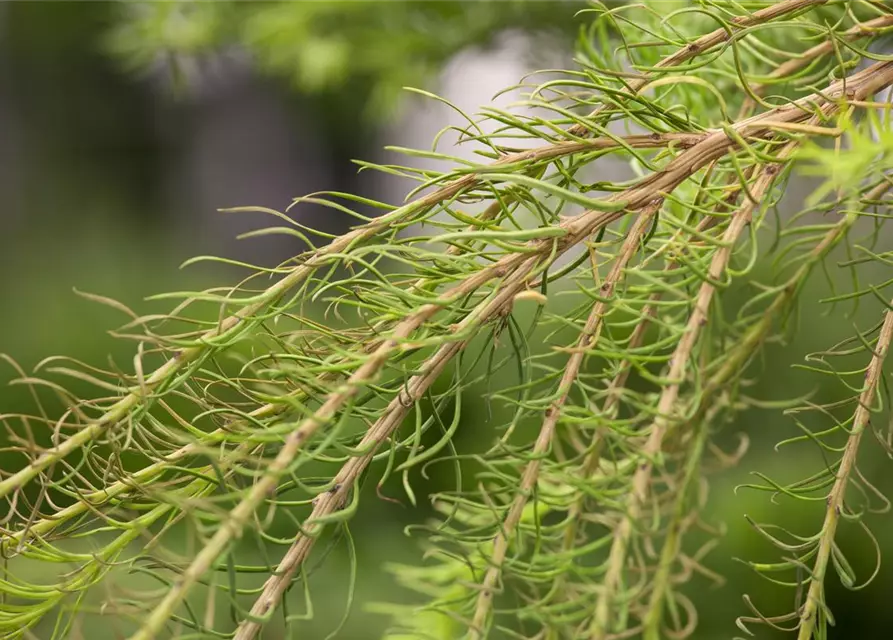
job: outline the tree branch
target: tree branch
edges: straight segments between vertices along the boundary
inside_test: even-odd
[[[650,428],[648,438],[641,452],[642,459],[633,478],[626,513],[616,531],[608,560],[603,592],[598,601],[588,635],[594,640],[604,640],[610,630],[610,615],[614,592],[618,589],[626,562],[626,556],[633,527],[647,495],[654,461],[660,452],[663,439],[670,425],[680,387],[686,376],[688,364],[702,327],[706,324],[710,306],[716,287],[713,283],[723,276],[738,238],[750,222],[758,201],[748,200],[734,214],[722,237],[722,244],[714,254],[709,271],[709,279],[703,282],[696,298],[684,333],[671,358],[669,371],[666,377],[670,382],[663,390],[658,401],[655,419]],[[780,164],[769,164],[762,169],[752,190],[755,199],[759,200],[769,191],[778,173]],[[779,154],[780,161],[789,156],[798,144],[791,141]]]
[[[159,631],[192,586],[226,549],[232,539],[240,534],[249,517],[275,486],[279,477],[292,462],[302,443],[335,414],[357,392],[358,388],[376,374],[400,343],[440,310],[495,278],[508,274],[509,279],[522,275],[514,281],[520,283],[543,255],[560,256],[596,230],[633,211],[648,205],[653,199],[671,191],[700,168],[724,154],[738,143],[722,128],[709,134],[697,144],[681,153],[662,170],[640,181],[632,187],[603,201],[606,210],[592,210],[557,225],[565,232],[561,237],[528,241],[528,251],[508,255],[469,277],[439,297],[438,302],[426,304],[400,323],[395,330],[339,390],[329,394],[322,406],[286,438],[284,446],[266,472],[202,550],[181,578],[147,619],[133,640],[149,640]],[[748,119],[731,127],[742,135],[757,138],[771,134],[767,125],[773,122],[799,122],[813,115],[805,107],[812,102],[843,97],[844,81],[836,81],[822,94],[816,94]],[[880,62],[846,79],[847,98],[872,94],[893,80],[893,62]],[[483,304],[465,319],[488,320]],[[355,235],[350,243],[364,236],[353,231],[333,243]],[[321,261],[321,257],[313,257],[306,265]],[[328,255],[327,248],[319,251],[317,256]],[[384,217],[393,220],[394,212]]]
[[[558,397],[547,411],[529,461],[524,469],[516,496],[494,541],[488,568],[480,589],[471,628],[472,638],[482,637],[493,599],[493,591],[499,576],[511,538],[537,482],[542,458],[549,451],[562,408],[569,395],[586,355],[586,351],[597,343],[609,305],[607,300],[620,280],[628,263],[639,247],[650,222],[662,204],[663,200],[656,200],[642,210],[628,234],[616,259],[601,288],[601,293],[605,298],[594,305],[558,386]]]
[[[813,569],[809,579],[810,585],[800,618],[798,640],[811,640],[819,617],[825,612],[824,593],[824,581],[835,538],[836,530],[845,506],[845,496],[850,477],[855,468],[859,445],[865,429],[868,425],[877,387],[882,375],[882,368],[893,337],[893,301],[886,310],[883,324],[880,330],[871,361],[865,375],[865,380],[843,455],[831,490],[827,497],[827,509]]]
[[[655,69],[666,70],[692,59],[717,45],[727,42],[740,33],[722,27],[700,37],[659,62]],[[783,0],[771,6],[757,11],[749,16],[740,16],[729,21],[731,25],[743,29],[772,21],[777,18],[816,6],[826,4],[829,0]],[[651,81],[655,74],[643,74],[643,75],[627,83],[627,88],[633,96]],[[568,133],[573,136],[584,137],[589,133],[589,129],[582,124],[576,124],[568,129]],[[606,109],[608,105],[602,104],[589,113],[587,117],[591,119]]]

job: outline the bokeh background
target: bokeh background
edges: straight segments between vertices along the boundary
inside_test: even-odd
[[[0,324],[0,348],[28,369],[49,355],[63,354],[91,363],[129,360],[132,347],[105,334],[124,320],[113,311],[77,296],[73,288],[115,298],[140,311],[148,294],[232,283],[234,274],[218,266],[178,267],[187,258],[208,253],[271,266],[304,249],[293,240],[263,238],[238,241],[235,236],[269,222],[257,216],[219,213],[220,208],[257,204],[283,210],[295,197],[319,190],[348,191],[392,202],[402,200],[407,184],[374,172],[359,172],[352,159],[391,160],[384,144],[425,148],[441,127],[462,122],[449,107],[400,90],[405,84],[436,92],[470,113],[531,70],[570,65],[582,2],[274,2],[238,35],[231,30],[238,4],[216,11],[199,8],[182,23],[163,3],[49,2],[0,2]],[[748,614],[741,594],[753,594],[767,611],[788,611],[791,592],[777,590],[735,559],[776,561],[775,551],[747,526],[744,517],[784,524],[805,536],[819,530],[822,514],[821,503],[809,508],[735,488],[757,470],[784,480],[807,476],[819,460],[807,447],[773,450],[775,443],[796,433],[792,421],[776,409],[746,411],[726,432],[726,446],[733,449],[741,432],[750,439],[750,452],[739,467],[713,477],[705,519],[726,530],[704,563],[727,581],[695,580],[689,594],[700,606],[699,638],[728,638],[744,635],[734,625],[735,615]],[[340,638],[379,638],[388,619],[364,611],[366,603],[409,599],[383,568],[386,562],[418,562],[420,548],[405,536],[404,527],[427,517],[424,499],[416,511],[373,499],[365,501],[352,526],[360,560],[356,599]],[[875,321],[878,307],[866,303],[852,315],[822,315],[818,303],[806,302],[798,329],[787,344],[770,344],[755,368],[750,395],[776,401],[813,391],[826,402],[843,393],[841,386],[790,366]],[[832,577],[829,596],[838,621],[833,638],[888,638],[893,627],[893,573],[885,567],[864,591],[846,591]],[[344,615],[349,559],[336,548],[313,576],[315,617],[301,637],[324,639]],[[873,570],[873,547],[856,527],[844,527],[839,540],[862,578]],[[865,440],[862,471],[893,495],[893,465],[870,438]],[[291,214],[328,233],[344,230],[348,222],[329,210],[301,204]],[[29,403],[22,389],[5,385],[15,372],[0,368],[0,412],[26,411]],[[893,551],[893,523],[888,513],[867,518],[888,557]],[[473,411],[459,429],[465,446],[488,443],[493,435],[473,426]],[[90,638],[119,637],[114,628],[98,619],[86,623]],[[811,183],[799,180],[790,197],[792,201],[807,193]],[[448,480],[436,477],[415,487],[420,494]],[[822,280],[816,277],[807,298],[823,297]],[[601,175],[624,175],[624,166],[607,166]]]

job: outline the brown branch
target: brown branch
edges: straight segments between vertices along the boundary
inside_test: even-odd
[[[794,73],[804,67],[817,58],[834,52],[834,40],[827,40],[811,48],[797,56],[789,59],[777,67],[769,76],[774,80],[782,79]],[[841,38],[848,41],[852,41],[875,34],[876,31],[893,25],[893,15],[876,18],[854,26],[841,34]],[[755,100],[749,95],[745,98],[742,108],[742,113],[755,107]],[[752,92],[759,96],[770,86],[771,82],[766,82],[752,88]]]
[[[273,575],[268,580],[261,595],[253,607],[249,618],[242,622],[235,636],[236,640],[249,640],[259,631],[261,624],[258,619],[271,610],[279,600],[312,547],[321,524],[319,520],[339,510],[347,493],[372,458],[380,445],[392,434],[408,411],[436,379],[442,368],[467,344],[464,340],[445,344],[421,366],[423,372],[413,377],[392,400],[382,415],[364,436],[358,448],[366,453],[347,461],[336,476],[334,483],[336,489],[320,496],[311,515],[301,529],[309,534],[299,535],[283,558]],[[515,294],[524,286],[527,276],[536,264],[536,258],[527,259],[525,269],[520,270],[499,289],[499,293],[491,299],[480,313],[481,318],[487,319],[510,310]],[[457,326],[458,333],[478,324],[470,316]]]
[[[855,222],[855,217],[844,216],[825,233],[820,241],[809,253],[793,275],[781,286],[778,294],[762,315],[760,321],[751,328],[725,357],[719,370],[707,380],[699,397],[699,403],[695,411],[688,420],[688,424],[696,422],[710,406],[709,400],[729,382],[748,362],[764,340],[777,316],[787,310],[794,299],[797,290],[806,280],[814,267],[840,240]],[[647,611],[651,619],[645,622],[646,633],[653,633],[657,626],[654,616],[658,616],[665,593],[661,588],[666,586],[657,575],[653,581],[654,590]],[[877,200],[893,187],[893,181],[883,181],[866,193],[862,199],[868,203]]]
[[[692,59],[715,46],[729,41],[735,34],[722,27],[698,38],[656,64],[655,68],[666,70]],[[733,26],[743,29],[768,22],[785,15],[807,8],[825,4],[829,0],[784,0],[772,6],[759,10],[748,16],[739,16],[729,21]],[[650,82],[654,73],[642,75],[628,83],[627,87],[633,96]],[[581,122],[567,129],[571,136],[584,137],[589,133],[589,129]],[[593,118],[606,109],[608,104],[602,104],[589,113],[588,118]]]
[[[147,619],[133,640],[148,640],[158,632],[191,587],[213,564],[234,537],[238,536],[251,514],[275,487],[279,477],[291,463],[305,440],[311,436],[357,393],[358,388],[375,376],[400,343],[440,310],[465,295],[476,290],[494,278],[505,276],[516,283],[514,289],[503,289],[514,293],[538,260],[545,255],[559,256],[600,228],[672,190],[701,167],[725,154],[736,142],[722,129],[705,136],[702,141],[680,154],[663,169],[623,192],[606,199],[619,207],[613,211],[588,211],[559,225],[566,233],[563,237],[529,241],[526,246],[531,250],[506,256],[471,276],[442,295],[437,302],[424,305],[398,325],[392,335],[354,373],[340,389],[329,394],[321,407],[286,438],[284,445],[266,472],[209,541],[175,585]],[[822,94],[815,94],[739,123],[734,127],[741,133],[757,138],[771,134],[767,124],[774,122],[797,122],[807,118],[813,113],[805,108],[809,103],[844,97],[857,97],[875,93],[893,80],[893,62],[875,64],[845,80],[847,95],[843,96],[843,80],[835,82]],[[482,310],[488,308],[483,303],[464,320],[486,321],[488,317]],[[319,261],[326,255],[324,250],[304,265]],[[384,217],[392,220],[394,212]]]
[[[667,378],[670,382],[664,387],[657,404],[656,417],[650,428],[649,436],[641,452],[642,460],[634,474],[626,514],[616,530],[608,561],[603,593],[598,601],[588,635],[595,640],[604,640],[609,631],[610,613],[613,602],[613,594],[619,586],[626,560],[627,551],[634,524],[647,496],[653,463],[661,448],[663,440],[673,418],[672,414],[691,357],[702,327],[706,324],[709,310],[716,288],[713,283],[723,276],[738,238],[750,222],[758,203],[748,198],[733,216],[722,237],[722,245],[714,253],[708,273],[709,279],[703,282],[696,298],[685,331],[672,356]],[[780,164],[769,164],[762,169],[751,191],[756,199],[764,197],[774,183]],[[779,155],[780,159],[786,158],[795,150],[797,142],[787,144]]]
[[[627,236],[617,257],[601,288],[601,295],[605,297],[594,305],[558,386],[558,397],[547,411],[529,461],[525,467],[517,494],[495,539],[489,567],[481,584],[471,628],[472,638],[481,638],[492,604],[494,587],[499,576],[511,538],[538,479],[542,458],[550,448],[562,408],[566,402],[583,362],[587,350],[597,343],[609,305],[607,299],[620,281],[627,264],[639,247],[648,225],[662,204],[663,200],[656,200],[643,209]]]
[[[625,144],[637,148],[656,148],[675,142],[689,146],[702,137],[697,134],[674,134],[642,135],[614,138],[606,137],[590,141],[562,142],[504,156],[490,165],[473,169],[467,174],[431,192],[337,238],[325,247],[315,250],[308,260],[297,266],[286,276],[256,297],[257,301],[222,319],[217,327],[204,333],[198,340],[199,345],[181,351],[143,380],[141,385],[129,389],[126,395],[106,410],[102,416],[81,428],[78,432],[54,448],[46,450],[24,468],[0,482],[0,498],[19,489],[48,467],[97,437],[109,427],[116,424],[160,386],[219,342],[221,337],[238,327],[241,322],[250,318],[277,301],[324,264],[328,256],[346,251],[356,244],[375,235],[396,222],[429,209],[477,185],[488,170],[523,161],[548,160],[587,150],[622,148]]]
[[[765,337],[776,315],[784,310],[792,300],[796,290],[807,278],[815,264],[824,257],[854,223],[854,218],[842,217],[840,221],[829,230],[783,287],[770,306],[766,309],[760,322],[749,330],[724,361],[719,371],[708,380],[700,396],[701,404],[691,421],[697,419],[706,406],[706,400],[723,387],[732,377],[752,356]],[[602,411],[605,415],[610,414],[619,400],[618,390],[624,387],[630,371],[629,362],[624,360],[609,385]],[[629,341],[629,349],[634,349],[641,345],[649,325],[649,319],[656,311],[655,303],[662,297],[659,292],[653,295],[641,313],[642,320],[638,323]],[[585,478],[590,477],[597,469],[604,440],[597,430],[594,435],[580,474]],[[568,516],[568,526],[565,532],[563,549],[567,550],[573,547],[584,499],[582,495],[571,506]],[[865,195],[864,200],[871,201],[876,200],[892,187],[893,183],[884,181]],[[698,227],[700,233],[719,223],[719,218],[713,217],[702,220]],[[679,263],[671,263],[666,270],[674,270]],[[731,198],[726,202],[731,204]]]
[[[29,535],[45,535],[64,522],[131,490],[136,484],[156,477],[171,464],[199,452],[206,442],[190,443],[173,452],[164,459],[142,469],[126,479],[85,495],[83,499],[48,517],[43,518],[0,540],[0,550],[4,551],[20,546]],[[507,155],[479,171],[524,161],[550,160],[585,151],[628,147],[637,148],[659,148],[675,143],[686,149],[704,138],[703,134],[667,133],[660,134],[608,137],[576,142],[561,142]],[[421,211],[453,197],[458,193],[474,186],[481,180],[477,173],[470,173],[404,207],[417,206]],[[140,386],[141,397],[158,386],[164,378],[158,373],[168,366],[167,375],[171,375],[181,366],[195,358],[199,351],[187,350],[171,360]],[[114,421],[104,422],[101,417],[96,423],[80,430],[77,442],[82,445],[98,435]],[[290,405],[282,403],[266,403],[249,414],[255,418],[274,416],[286,410]],[[33,475],[29,467],[0,484],[0,498],[8,484],[12,489],[18,481],[23,486]],[[66,456],[77,447],[65,444],[46,454],[56,460]],[[335,252],[335,245],[344,248],[360,236],[355,237],[348,243],[343,239],[356,234],[352,231],[319,252]],[[224,327],[236,326],[231,317],[223,321],[219,330],[206,333],[202,339],[218,338],[224,331]],[[483,221],[493,218],[500,209],[499,203],[495,202],[478,218]],[[211,439],[226,435],[234,426],[230,425],[225,429],[218,429],[208,434]],[[363,346],[367,354],[380,347],[381,340],[374,340]],[[252,306],[240,313],[244,318],[253,315],[257,310]],[[319,376],[318,381],[329,381],[336,376],[325,372]],[[462,250],[454,244],[446,252],[451,255],[457,254]],[[300,279],[283,288],[282,294],[297,283]],[[382,225],[380,219],[372,223],[378,230]],[[31,464],[43,470],[39,459]],[[421,279],[414,284],[417,289],[425,280]],[[179,366],[169,367],[173,362]]]
[[[805,283],[813,268],[840,240],[855,222],[855,217],[845,215],[824,234],[819,242],[807,255],[804,261],[790,278],[780,288],[778,294],[759,319],[723,358],[722,367],[704,384],[703,391],[699,394],[697,408],[688,420],[688,424],[695,424],[706,414],[719,406],[711,400],[717,392],[723,390],[731,379],[745,367],[769,332],[776,316],[786,310],[794,299],[797,289]],[[660,565],[651,584],[652,590],[644,625],[645,637],[657,637],[665,599],[670,584],[669,575],[671,562],[678,556],[682,533],[677,531],[678,535],[668,535],[662,552]],[[893,186],[890,182],[884,181],[867,192],[862,199],[870,202],[878,199]],[[709,415],[704,420],[710,421]]]
[[[855,468],[859,445],[863,434],[870,421],[871,409],[882,373],[882,367],[893,337],[893,310],[888,308],[873,352],[873,356],[865,375],[865,382],[858,401],[858,406],[854,414],[853,422],[833,487],[827,497],[827,509],[820,538],[814,567],[809,580],[810,585],[800,618],[798,640],[811,640],[820,614],[825,609],[824,598],[824,581],[835,538],[836,530],[844,508],[846,491],[851,474]]]

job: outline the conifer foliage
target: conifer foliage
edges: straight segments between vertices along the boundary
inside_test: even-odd
[[[791,446],[820,448],[828,465],[813,476],[790,484],[766,477],[752,488],[811,505],[821,528],[811,533],[753,522],[753,532],[776,545],[776,559],[753,559],[752,568],[791,588],[790,611],[749,596],[737,622],[743,633],[758,633],[760,624],[786,629],[802,640],[825,637],[834,617],[823,586],[833,573],[851,589],[859,582],[835,536],[843,521],[870,531],[861,518],[881,500],[859,468],[860,447],[891,444],[873,416],[888,399],[884,365],[893,330],[882,228],[891,211],[893,123],[883,92],[893,85],[893,59],[873,46],[893,30],[893,8],[883,0],[668,1],[618,5],[593,2],[583,13],[575,68],[528,79],[516,109],[484,108],[459,131],[461,143],[477,147],[480,161],[468,162],[439,149],[398,151],[444,163],[441,171],[394,165],[365,167],[415,179],[419,185],[399,207],[344,193],[318,193],[294,201],[320,203],[357,220],[351,232],[323,238],[279,211],[252,209],[275,220],[263,233],[289,234],[316,247],[273,269],[241,264],[250,274],[235,287],[164,294],[179,302],[165,315],[140,315],[112,300],[89,296],[130,316],[116,336],[136,342],[132,364],[108,367],[51,357],[15,381],[33,390],[31,415],[0,414],[14,468],[0,470],[0,633],[19,638],[40,623],[48,638],[67,638],[83,617],[99,613],[127,621],[131,639],[232,637],[249,640],[275,619],[300,638],[300,621],[315,607],[309,557],[336,532],[351,545],[351,517],[377,496],[361,489],[401,476],[408,502],[430,500],[439,516],[412,531],[420,550],[418,565],[391,567],[396,580],[419,593],[418,605],[377,605],[392,618],[390,638],[682,638],[696,632],[698,602],[685,588],[690,577],[708,570],[713,529],[701,519],[706,471],[741,460],[714,444],[721,426],[756,402],[744,385],[765,345],[796,330],[798,303],[810,279],[825,276],[835,289],[829,304],[858,299],[877,306],[877,322],[811,360],[846,386],[850,398],[828,405],[815,398],[789,411],[804,432]],[[416,495],[412,482],[434,464],[455,466],[456,488],[430,496]],[[801,169],[822,177],[801,211],[779,211],[789,181]],[[628,160],[630,179],[590,182],[610,157]],[[459,452],[454,441],[460,427],[477,431],[484,448]],[[469,424],[462,411],[480,393],[491,418]],[[261,548],[268,564],[245,565],[238,549]],[[299,613],[282,605],[288,589],[304,595]],[[808,411],[825,421],[814,428],[798,417]]]

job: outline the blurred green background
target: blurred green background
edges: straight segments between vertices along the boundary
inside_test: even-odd
[[[179,31],[162,2],[148,8],[103,2],[65,3],[0,3],[0,187],[4,204],[0,217],[0,301],[0,349],[29,369],[46,356],[64,354],[90,363],[129,362],[133,347],[104,333],[124,321],[117,313],[76,296],[73,288],[112,297],[140,311],[149,311],[144,295],[233,282],[233,274],[216,267],[177,268],[185,258],[208,253],[271,265],[304,249],[291,241],[234,241],[235,236],[268,220],[217,213],[216,208],[256,204],[284,210],[292,197],[326,188],[396,201],[404,184],[357,171],[352,158],[381,158],[380,146],[391,142],[425,147],[450,113],[399,91],[406,84],[445,94],[471,110],[531,68],[570,63],[570,46],[576,36],[575,2],[265,3],[270,11],[258,12],[244,48],[227,26],[239,21],[237,4],[189,9],[204,14]],[[733,626],[735,616],[748,613],[740,595],[750,593],[766,612],[786,612],[792,607],[790,591],[777,591],[734,558],[776,562],[776,552],[745,524],[744,515],[807,535],[819,530],[821,502],[807,509],[785,500],[773,505],[763,494],[732,490],[756,469],[780,480],[804,477],[820,463],[815,451],[803,446],[774,452],[773,444],[796,433],[793,423],[776,409],[744,412],[723,438],[730,449],[742,431],[751,439],[750,452],[739,467],[713,477],[705,520],[727,530],[703,563],[727,579],[722,587],[696,578],[686,593],[699,605],[700,625],[695,638],[729,638],[743,634]],[[405,537],[403,527],[426,518],[425,506],[415,511],[375,499],[374,490],[351,525],[360,563],[356,600],[340,638],[378,638],[388,620],[364,612],[363,603],[410,599],[383,569],[384,562],[418,562],[420,548]],[[853,322],[866,329],[878,318],[878,305],[864,303],[853,317],[822,316],[818,303],[807,303],[791,343],[769,345],[753,369],[755,384],[748,394],[765,399],[789,399],[813,390],[825,402],[843,394],[841,386],[789,366],[853,333]],[[888,638],[893,624],[893,573],[885,569],[865,591],[845,591],[832,576],[829,595],[837,620],[833,638]],[[325,638],[344,613],[349,559],[343,547],[336,547],[312,578],[316,616],[301,637]],[[888,495],[893,494],[891,463],[871,438],[864,439],[861,469]],[[862,578],[873,570],[873,548],[857,527],[843,527],[839,540]],[[308,205],[294,211],[304,222],[329,232],[343,230],[347,221]],[[490,441],[490,434],[470,427],[485,409],[472,401],[460,432],[463,449]],[[25,392],[0,385],[0,413],[29,410]],[[887,514],[867,518],[888,557],[893,551],[893,529]],[[97,618],[87,624],[90,638],[119,637],[117,629]],[[415,486],[418,495],[451,482],[447,471]],[[806,298],[814,300],[824,295],[822,280],[815,277]],[[15,372],[4,367],[0,380],[4,384]],[[273,623],[264,637],[282,637]]]

